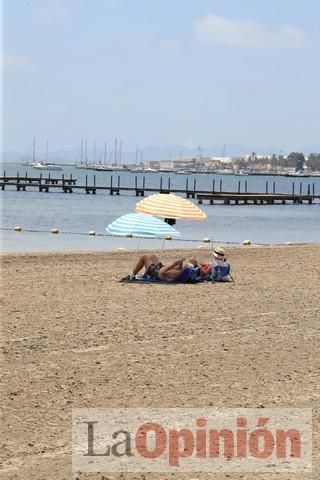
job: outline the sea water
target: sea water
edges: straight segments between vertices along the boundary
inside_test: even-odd
[[[105,227],[119,216],[135,211],[135,204],[142,199],[129,192],[111,196],[107,191],[97,191],[96,195],[87,195],[82,191],[74,191],[71,195],[52,188],[49,193],[40,192],[30,186],[25,193],[8,187],[0,193],[2,215],[1,236],[2,251],[7,252],[55,251],[64,250],[112,250],[119,247],[136,249],[138,241],[134,239],[105,236],[89,236],[88,231],[93,230],[98,234],[106,234]],[[199,246],[205,237],[212,237],[218,243],[240,243],[247,238],[253,243],[266,243],[279,244],[289,241],[296,243],[320,243],[320,201],[313,204],[291,205],[212,205],[204,204],[200,206],[208,216],[208,220],[199,222],[180,220],[175,225],[184,241],[166,241],[166,247],[177,248]],[[269,176],[245,176],[202,174],[183,175],[162,173],[99,172],[77,169],[65,166],[62,171],[50,171],[51,177],[61,178],[62,172],[68,179],[71,174],[79,186],[85,184],[86,174],[88,183],[92,185],[94,174],[96,179],[96,185],[110,185],[111,175],[115,187],[120,180],[120,186],[133,187],[137,176],[138,186],[142,186],[144,176],[146,187],[158,188],[162,177],[163,188],[167,188],[169,179],[172,188],[185,189],[187,178],[190,190],[196,184],[196,189],[213,190],[213,181],[218,192],[222,181],[222,191],[238,191],[239,185],[243,193],[247,181],[247,191],[265,193],[268,181],[268,191],[272,193],[274,181],[277,193],[291,193],[294,181],[295,193],[299,193],[301,183],[302,192],[307,194],[308,184],[314,184],[315,193],[320,196],[320,177],[296,178]],[[21,177],[26,174],[37,177],[41,171],[17,164],[2,164],[1,176],[5,170],[7,176],[15,176],[18,171]],[[143,239],[140,248],[161,248],[161,240]],[[60,233],[56,235],[51,233],[51,228],[58,228]],[[23,230],[17,233],[13,230],[18,224]],[[42,175],[46,176],[50,173],[43,170]]]

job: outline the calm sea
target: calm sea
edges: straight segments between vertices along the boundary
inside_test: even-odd
[[[134,212],[136,202],[142,199],[128,194],[113,196],[98,191],[96,195],[81,193],[63,194],[53,190],[48,193],[41,193],[31,189],[25,192],[7,189],[0,192],[2,215],[1,244],[3,252],[22,252],[68,250],[111,250],[118,247],[129,249],[136,249],[137,239],[117,238],[102,236],[91,237],[86,234],[91,230],[104,234],[106,225],[125,213]],[[311,205],[238,206],[212,205],[201,205],[208,216],[208,220],[204,222],[178,221],[176,225],[184,240],[196,240],[196,242],[166,242],[171,248],[198,246],[204,237],[211,237],[220,243],[228,242],[239,243],[248,238],[253,243],[282,243],[289,241],[296,243],[320,243],[320,201]],[[158,187],[162,176],[163,187],[167,187],[169,176],[172,187],[185,188],[187,177],[190,185],[194,185],[194,179],[198,188],[211,190],[215,179],[215,189],[219,189],[222,179],[222,189],[228,191],[238,191],[238,181],[242,182],[240,191],[244,191],[246,180],[248,192],[265,192],[267,180],[270,192],[275,181],[276,191],[280,193],[291,193],[294,180],[296,194],[302,182],[302,192],[307,192],[308,184],[314,184],[316,194],[320,195],[320,178],[295,178],[268,176],[242,176],[203,174],[189,175],[158,173],[137,174],[126,172],[96,172],[64,167],[62,172],[50,172],[52,177],[72,176],[78,180],[77,184],[84,184],[87,174],[89,183],[93,183],[93,175],[96,175],[96,185],[109,185],[111,174],[115,185],[120,175],[120,186],[133,186],[137,175],[140,186],[145,175],[146,186]],[[29,167],[11,163],[2,165],[0,176],[5,169],[6,175],[26,174],[38,176],[40,172]],[[160,248],[161,240],[143,240],[141,248]],[[17,225],[28,230],[35,230],[38,232],[14,232],[13,228]],[[61,233],[56,236],[50,233],[52,227],[58,228]]]

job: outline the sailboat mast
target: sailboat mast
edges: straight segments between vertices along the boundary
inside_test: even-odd
[[[119,160],[119,165],[121,165],[121,161],[122,149],[122,141],[120,141],[118,156]]]
[[[115,143],[114,158],[114,162],[116,166],[117,163],[117,138],[115,138]]]
[[[47,163],[48,157],[48,138],[46,141],[46,152],[45,159],[45,163]]]
[[[138,162],[139,148],[138,143],[136,147],[135,159],[135,163],[137,166]]]
[[[94,142],[94,149],[93,162],[95,165],[96,159],[96,139]]]
[[[104,145],[104,164],[108,163],[106,162],[107,154],[107,142],[105,142]]]
[[[80,164],[84,163],[83,162],[83,139],[81,139],[81,143],[80,156]]]
[[[33,145],[33,163],[35,163],[35,151],[36,143],[36,139],[34,136]]]
[[[85,141],[85,163],[87,166],[88,161],[87,152],[87,138]]]
[[[222,155],[223,161],[225,157],[226,148],[226,144],[224,143],[223,148]]]

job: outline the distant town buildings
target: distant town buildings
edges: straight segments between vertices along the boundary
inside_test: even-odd
[[[277,154],[260,155],[253,152],[244,156],[204,156],[200,155],[191,157],[181,157],[177,159],[151,160],[146,160],[144,163],[145,168],[162,171],[211,172],[250,173],[287,173],[315,171],[320,171],[320,154],[313,154],[308,157],[301,153],[293,152],[288,155]]]
[[[146,160],[144,163],[147,168],[162,170],[167,170],[194,169],[198,170],[205,169],[213,169],[220,168],[221,165],[228,165],[232,166],[233,162],[240,157],[224,157],[218,156],[206,157],[200,156],[202,157],[183,157],[178,159],[166,160]]]

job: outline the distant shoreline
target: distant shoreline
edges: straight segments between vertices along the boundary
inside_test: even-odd
[[[137,169],[136,166],[128,164],[123,166],[123,168],[118,167],[113,169],[112,166],[108,166],[108,168],[104,168],[104,164],[86,164],[53,162],[49,164],[58,167],[67,167],[89,171],[115,173],[151,174],[149,173],[158,174],[193,175],[204,175],[202,174],[218,175],[222,176],[227,175],[239,177],[262,176],[270,176],[294,178],[320,178],[320,171],[300,173],[296,173],[288,171],[279,172],[269,171],[271,172],[263,171],[242,172],[221,170],[198,170],[165,169],[155,169],[141,168]],[[22,167],[35,168],[30,164],[25,164],[18,162],[3,162],[2,165],[18,165]],[[43,171],[50,171],[50,168],[46,169],[43,165]]]

